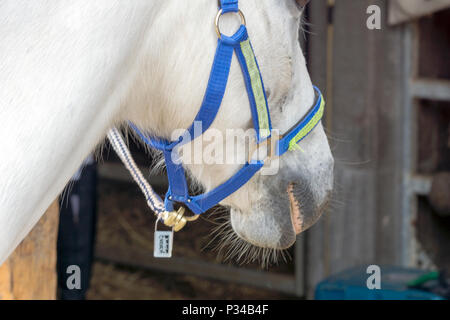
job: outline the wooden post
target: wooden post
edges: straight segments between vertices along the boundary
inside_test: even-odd
[[[59,211],[57,201],[55,201],[26,238],[21,243],[14,252],[4,264],[0,266],[0,299],[28,300],[35,300],[56,299],[57,282],[56,267],[56,246],[58,229]]]
[[[328,1],[335,4],[332,8],[327,7],[327,0],[311,1],[309,6],[312,25],[309,46],[310,69],[313,82],[322,89],[327,103],[327,124],[336,161],[335,170],[335,192],[333,199],[337,201],[318,223],[306,232],[306,275],[307,297],[312,298],[318,282],[345,269],[361,265],[380,264],[400,265],[404,240],[401,199],[403,191],[402,178],[405,171],[403,129],[405,121],[404,95],[407,82],[405,78],[405,58],[409,51],[405,51],[404,42],[406,29],[402,27],[388,27],[384,18],[381,30],[369,30],[366,26],[368,16],[366,12],[369,5],[378,5],[385,13],[388,1],[378,0],[354,1],[350,0]]]

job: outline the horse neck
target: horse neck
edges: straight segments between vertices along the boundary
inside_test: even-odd
[[[134,65],[145,35],[160,2],[128,1],[126,6],[119,0],[76,1],[70,4],[41,1],[32,5],[32,11],[27,0],[11,0],[0,3],[0,39],[0,118],[2,122],[0,129],[1,148],[0,175],[0,265],[36,223],[86,157],[104,137],[109,127],[120,120],[121,101],[129,90],[138,68]]]

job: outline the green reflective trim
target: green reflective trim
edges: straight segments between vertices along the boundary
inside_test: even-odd
[[[324,111],[325,101],[322,95],[321,98],[321,103],[319,109],[313,117],[297,134],[289,143],[289,147],[288,150],[291,151],[299,149],[298,142],[311,132],[322,118]]]
[[[255,99],[256,107],[258,115],[258,120],[260,135],[261,138],[267,138],[270,134],[268,111],[266,100],[264,95],[262,82],[261,77],[254,54],[249,39],[240,43],[241,49],[246,62],[247,68],[249,72],[251,83],[252,91]]]

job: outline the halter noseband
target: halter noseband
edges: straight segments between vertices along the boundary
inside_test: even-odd
[[[129,123],[130,127],[135,131],[146,144],[163,152],[166,164],[169,184],[164,203],[164,208],[156,206],[156,213],[164,213],[161,219],[182,219],[183,214],[178,214],[174,212],[174,203],[182,204],[198,215],[208,210],[239,189],[249,181],[264,166],[264,161],[258,160],[250,160],[234,175],[221,185],[206,193],[195,196],[189,195],[184,169],[180,163],[175,163],[172,159],[178,159],[177,148],[203,134],[212,124],[218,112],[226,89],[233,53],[236,53],[243,75],[250,105],[254,129],[256,130],[256,149],[265,144],[272,142],[272,128],[269,110],[263,82],[258,64],[245,25],[245,18],[238,6],[238,0],[220,0],[220,9],[215,21],[218,35],[218,42],[214,60],[207,87],[202,104],[193,124],[186,130],[185,134],[175,141],[169,141],[162,138],[154,137],[144,134],[134,123]],[[281,156],[286,152],[298,148],[297,144],[313,130],[322,118],[325,104],[319,89],[314,87],[317,98],[315,103],[299,123],[292,128],[275,142],[275,147],[272,153],[273,156]],[[218,25],[220,16],[230,12],[238,13],[242,19],[242,24],[235,34],[229,37],[221,33]],[[200,133],[193,129],[196,121],[202,122],[202,129]],[[149,199],[153,203],[159,199]]]

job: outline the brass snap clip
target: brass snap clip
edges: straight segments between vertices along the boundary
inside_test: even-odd
[[[168,227],[172,227],[175,232],[177,232],[184,228],[184,227],[187,223],[188,222],[194,221],[198,219],[200,215],[196,215],[188,217],[184,216],[185,212],[186,211],[184,207],[180,207],[177,211],[164,212],[161,216],[163,220],[165,225]]]

